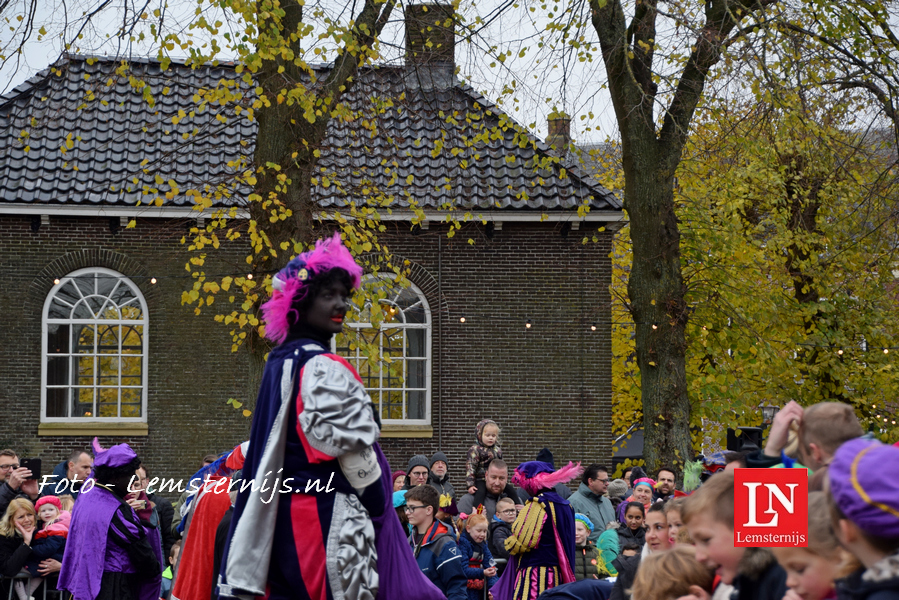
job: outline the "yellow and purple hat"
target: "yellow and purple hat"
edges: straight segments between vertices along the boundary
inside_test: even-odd
[[[899,448],[868,439],[858,438],[844,443],[836,452],[828,470],[831,493],[835,503],[842,513],[865,533],[882,538],[899,538]]]

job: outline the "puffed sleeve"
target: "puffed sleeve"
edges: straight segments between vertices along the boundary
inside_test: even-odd
[[[303,408],[298,417],[300,425],[309,443],[314,449],[333,457],[338,457],[350,452],[359,452],[373,445],[379,439],[379,429],[374,417],[372,402],[362,384],[348,366],[323,354],[309,359],[303,370],[300,393]]]
[[[536,548],[541,537],[543,525],[547,518],[547,513],[540,503],[532,499],[527,502],[512,525],[512,534],[505,539],[505,547],[510,554],[521,555]]]

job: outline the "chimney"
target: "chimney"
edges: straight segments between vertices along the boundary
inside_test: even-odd
[[[411,77],[409,83],[420,87],[424,90],[443,89],[451,87],[455,84],[455,62],[454,58],[455,42],[455,13],[452,4],[415,4],[405,7],[406,43],[406,62]]]
[[[547,145],[552,147],[557,155],[563,157],[567,155],[571,141],[570,126],[571,122],[571,118],[563,112],[553,110],[548,117],[548,133],[546,141]]]

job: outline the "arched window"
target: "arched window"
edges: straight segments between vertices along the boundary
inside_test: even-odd
[[[104,268],[89,268],[78,270],[64,277],[50,290],[43,309],[42,380],[42,422],[69,422],[74,419],[100,421],[146,421],[147,361],[147,305],[138,288],[120,273]]]
[[[370,304],[357,315],[350,315],[356,322],[347,323],[344,333],[335,337],[335,351],[349,361],[358,371],[368,392],[379,411],[383,424],[430,425],[431,369],[431,314],[426,298],[419,288],[411,284],[404,288],[390,284],[382,286],[387,296],[379,301],[384,315],[380,328],[374,328],[370,322]],[[377,349],[377,360],[369,360],[363,349],[364,344]]]

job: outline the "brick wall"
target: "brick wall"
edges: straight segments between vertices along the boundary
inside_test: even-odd
[[[413,264],[412,281],[425,291],[432,310],[433,334],[432,421],[435,437],[427,439],[384,438],[382,445],[394,469],[404,469],[411,455],[442,450],[448,455],[454,483],[461,489],[466,451],[474,441],[474,425],[484,417],[500,422],[505,459],[512,465],[532,459],[544,445],[553,450],[557,466],[569,460],[611,462],[611,355],[609,326],[610,236],[605,233],[598,244],[582,244],[583,232],[562,233],[559,223],[507,223],[489,239],[482,225],[467,225],[450,240],[440,224],[411,235],[406,224],[392,223],[382,237],[393,252]],[[0,429],[0,447],[12,446],[23,456],[42,456],[48,470],[75,448],[88,446],[89,438],[37,436],[40,413],[41,311],[53,279],[85,266],[109,267],[133,278],[149,303],[149,437],[100,439],[104,445],[129,441],[158,477],[185,477],[194,471],[203,455],[228,449],[247,437],[250,422],[224,403],[230,397],[248,399],[246,356],[231,353],[228,329],[180,304],[180,294],[190,283],[183,277],[186,252],[180,241],[188,222],[139,219],[136,228],[111,234],[107,218],[51,217],[50,224],[32,233],[30,217],[0,216],[3,261],[0,265],[0,401],[7,424]],[[208,273],[239,272],[243,255],[237,248],[211,255],[205,267]],[[158,276],[158,284],[149,284],[149,276]]]
[[[82,267],[108,267],[130,277],[143,293],[149,308],[148,437],[102,437],[102,445],[129,442],[157,475],[176,478],[187,477],[197,469],[204,454],[230,449],[248,436],[249,421],[225,403],[229,397],[245,398],[246,360],[241,354],[231,354],[228,332],[208,315],[195,316],[192,309],[180,305],[181,291],[190,286],[183,267],[188,257],[179,239],[187,232],[188,222],[138,218],[136,227],[111,233],[108,219],[51,216],[50,223],[32,233],[30,217],[0,216],[0,236],[3,258],[0,262],[0,316],[0,401],[5,423],[0,429],[0,447],[11,447],[23,456],[41,456],[47,473],[75,448],[89,448],[90,437],[37,436],[40,418],[41,318],[44,301],[55,279]],[[226,251],[207,264],[208,273],[230,271],[240,263],[239,253]],[[154,286],[148,279],[152,276],[159,278]]]

